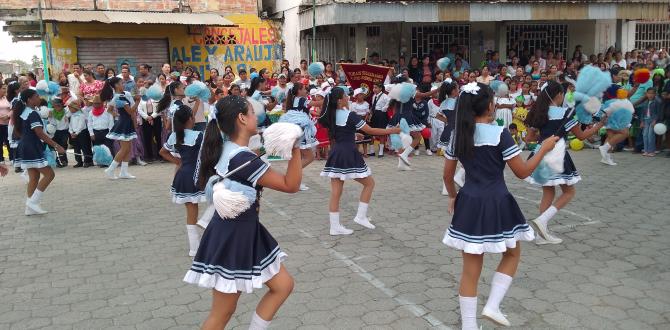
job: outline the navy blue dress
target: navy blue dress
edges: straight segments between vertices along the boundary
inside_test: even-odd
[[[336,113],[336,126],[332,128],[335,142],[331,146],[331,150],[325,166],[320,175],[324,177],[335,178],[342,180],[362,178],[370,176],[371,172],[357,148],[355,142],[355,133],[367,124],[355,113],[345,109],[338,109]]]
[[[227,293],[245,292],[250,293],[255,289],[259,288],[279,272],[281,263],[287,256],[280,248],[277,242],[259,221],[259,204],[258,197],[252,206],[234,219],[222,219],[216,211],[213,217],[203,234],[198,251],[190,269],[184,277],[185,282]],[[250,164],[228,178],[247,186],[255,188],[260,196],[262,188],[256,184],[258,179],[268,170],[269,165],[260,159],[254,159],[257,155],[247,149],[238,153],[231,158],[227,169],[232,171],[250,160],[254,160]]]
[[[15,161],[14,166],[24,169],[33,168],[43,168],[48,166],[48,161],[45,156],[46,147],[45,143],[41,141],[34,131],[35,128],[44,127],[42,119],[38,112],[31,108],[26,107],[20,116],[23,121],[22,126],[21,134],[16,151]]]
[[[126,103],[129,107],[133,107],[134,102],[128,92],[123,94],[115,94],[110,103],[117,109],[119,117],[106,137],[111,140],[130,141],[137,138],[137,134],[135,128],[132,117],[125,109]]]
[[[413,98],[408,101],[408,102],[401,104],[398,110],[394,114],[389,123],[387,127],[395,127],[400,124],[400,120],[404,118],[409,126],[411,132],[419,132],[423,130],[426,126],[415,114],[415,108],[417,104]],[[426,115],[428,112],[427,105],[426,107]]]
[[[458,159],[462,164],[466,173],[465,183],[456,196],[454,213],[451,224],[444,236],[443,244],[470,254],[495,253],[500,253],[515,247],[517,241],[530,241],[534,239],[534,233],[531,227],[527,224],[524,216],[514,198],[507,188],[504,178],[504,169],[508,160],[513,158],[521,153],[508,130],[497,125],[483,124],[477,123],[475,130],[475,150],[472,158]],[[449,159],[457,159],[454,154],[452,144],[446,151],[445,157]]]
[[[167,141],[164,145],[164,148],[181,159],[181,165],[175,175],[172,183],[171,190],[172,198],[173,202],[178,204],[193,203],[200,203],[206,201],[205,193],[196,187],[195,182],[195,172],[200,148],[203,136],[201,132],[188,129],[185,131],[184,142],[180,145],[176,147],[176,133],[171,133]]]
[[[543,127],[539,128],[540,140],[542,141],[547,138],[558,133],[558,134],[563,136],[573,128],[579,124],[576,119],[566,119],[570,114],[569,108],[550,106],[548,113],[548,121]],[[549,179],[543,186],[573,185],[580,181],[581,178],[566,148],[564,159],[564,171]],[[530,176],[524,180],[530,183],[540,185]],[[533,156],[534,153],[530,153],[529,158]],[[565,123],[562,128],[561,125],[562,123]]]
[[[455,124],[455,119],[456,109],[455,111],[456,99],[454,98],[447,98],[440,104],[440,109],[447,119],[447,122],[438,142],[438,147],[439,147],[446,151],[447,146],[448,147]]]

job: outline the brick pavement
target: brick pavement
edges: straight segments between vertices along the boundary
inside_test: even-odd
[[[0,329],[194,329],[206,318],[210,303],[210,292],[180,282],[189,265],[182,207],[171,205],[168,191],[173,167],[159,164],[130,168],[137,181],[108,182],[99,168],[58,170],[55,182],[45,195],[43,205],[51,213],[41,217],[23,217],[22,181],[16,174],[0,180],[0,317]],[[356,230],[353,236],[332,238],[327,233],[328,182],[317,176],[324,162],[316,162],[306,170],[304,181],[312,190],[294,195],[266,191],[263,197],[261,219],[289,255],[286,266],[296,279],[296,289],[271,325],[276,329],[417,329],[459,328],[457,292],[461,264],[459,253],[441,244],[442,236],[449,223],[444,197],[440,196],[441,158],[422,156],[414,160],[414,172],[397,172],[395,158],[368,159],[377,183],[369,214],[378,229],[367,231],[347,220],[355,215],[359,186],[347,182],[342,202],[342,222]],[[618,167],[606,167],[598,163],[597,150],[571,153],[584,179],[578,186],[577,198],[556,216],[555,232],[566,241],[561,245],[524,245],[519,272],[502,306],[516,329],[594,328],[599,329],[667,329],[670,325],[670,215],[668,203],[670,159],[617,154]],[[508,185],[528,218],[536,217],[540,192],[508,173]],[[262,291],[242,297],[230,328],[245,329]],[[490,279],[499,258],[487,256],[480,286],[479,313],[488,294]],[[479,319],[485,329],[493,328],[493,323]]]

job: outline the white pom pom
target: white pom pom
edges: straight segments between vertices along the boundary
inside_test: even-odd
[[[259,150],[262,146],[261,140],[261,136],[259,134],[255,134],[257,135],[252,136],[249,141],[248,148],[252,150]]]
[[[601,108],[601,102],[598,98],[594,97],[590,97],[588,101],[584,103],[584,109],[588,111],[589,113],[594,114],[598,112]]]
[[[404,149],[406,149],[410,147],[413,139],[412,139],[411,135],[400,132],[399,135],[401,139],[402,144]]]
[[[219,182],[213,186],[213,204],[220,217],[224,219],[233,219],[251,207],[251,204],[248,198],[241,192],[234,192],[225,188],[223,182]]]
[[[555,145],[555,147],[545,155],[543,159],[547,164],[553,171],[555,173],[562,173],[564,170],[564,159],[566,147],[565,139],[560,139]]]
[[[54,135],[56,130],[56,126],[53,124],[47,124],[46,129],[48,135],[52,136]]]
[[[263,133],[265,151],[270,155],[277,156],[289,160],[292,156],[292,149],[297,139],[303,134],[301,128],[295,124],[284,122],[281,122],[270,125]]]

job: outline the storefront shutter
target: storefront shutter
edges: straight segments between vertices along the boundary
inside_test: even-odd
[[[168,39],[126,39],[104,38],[89,39],[79,38],[77,41],[77,47],[78,61],[83,65],[91,64],[94,68],[97,63],[103,63],[106,68],[112,67],[118,74],[122,63],[126,62],[130,65],[132,76],[137,74],[137,66],[145,63],[150,65],[154,74],[159,73],[162,64],[169,61]]]

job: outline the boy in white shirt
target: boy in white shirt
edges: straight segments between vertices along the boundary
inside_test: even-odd
[[[77,99],[72,99],[67,106],[70,113],[70,120],[69,131],[72,143],[74,147],[76,164],[75,163],[74,168],[82,167],[87,168],[93,165],[92,157],[91,140],[89,132],[87,128],[87,117],[81,109],[81,101]]]

